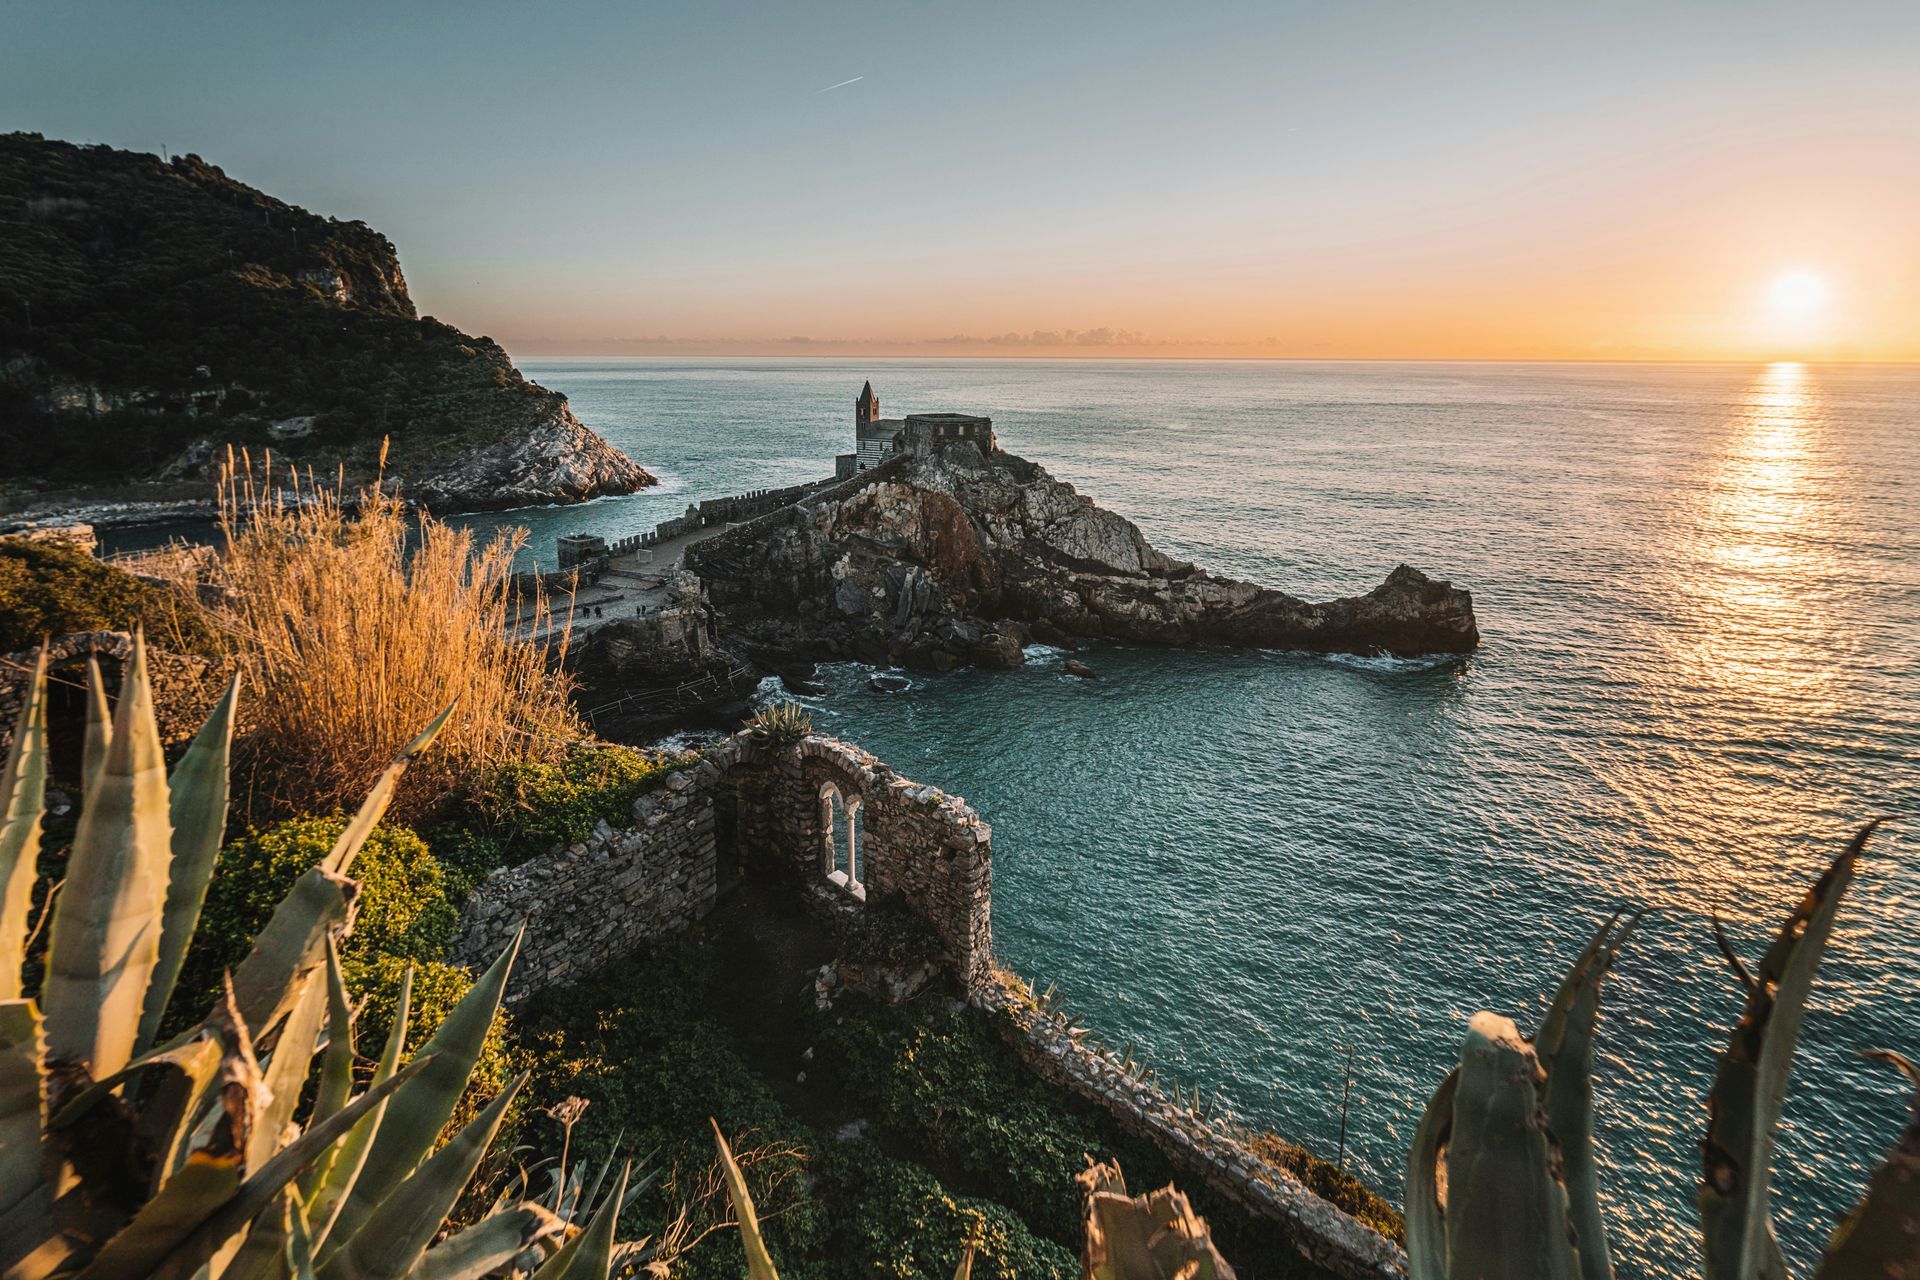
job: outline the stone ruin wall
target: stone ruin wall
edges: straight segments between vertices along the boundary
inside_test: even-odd
[[[582,841],[496,872],[478,886],[465,905],[452,960],[478,971],[500,954],[525,922],[525,932],[504,999],[510,1007],[549,987],[565,985],[693,923],[711,909],[717,890],[714,797],[697,776],[701,767],[669,776],[662,787],[635,800],[630,827],[616,828],[603,821]]]
[[[234,667],[230,661],[217,662],[150,646],[147,650],[148,673],[162,745],[172,748],[188,741],[195,734],[230,680]],[[118,698],[122,668],[132,651],[132,634],[124,631],[74,632],[50,638],[48,646],[49,682],[78,690],[86,681],[86,658],[98,658],[110,699]],[[36,648],[0,656],[0,754],[9,748],[39,652]]]
[[[711,909],[721,889],[722,825],[731,825],[743,875],[771,864],[812,890],[824,906],[852,908],[859,899],[825,879],[820,789],[831,781],[847,799],[861,802],[866,893],[898,895],[918,912],[942,941],[944,966],[970,986],[988,974],[990,956],[990,830],[962,801],[899,777],[866,752],[832,739],[813,736],[787,747],[764,747],[743,731],[706,752],[698,764],[669,776],[661,788],[637,798],[629,827],[599,824],[586,840],[497,872],[478,887],[466,904],[453,959],[472,968],[491,962],[525,921],[527,929],[507,994],[509,1004],[577,978],[694,923]]]
[[[1407,1264],[1405,1252],[1371,1228],[1311,1191],[1293,1173],[1258,1156],[1235,1126],[1203,1115],[1169,1097],[1129,1068],[1116,1053],[1089,1041],[1086,1030],[1041,1007],[1018,979],[999,971],[971,991],[970,1002],[995,1016],[1031,1070],[1045,1080],[1106,1110],[1129,1132],[1154,1144],[1185,1179],[1196,1179],[1255,1217],[1280,1223],[1306,1260],[1343,1280],[1404,1280]]]
[[[1259,1157],[1236,1127],[1200,1115],[1165,1095],[1056,1014],[1039,1007],[1022,983],[993,966],[990,928],[991,830],[964,801],[901,777],[866,751],[830,738],[811,736],[787,747],[767,747],[740,732],[636,802],[630,828],[598,827],[587,840],[493,875],[468,900],[454,959],[473,968],[492,961],[525,919],[528,926],[506,999],[513,1006],[542,989],[566,983],[690,925],[710,910],[720,889],[722,809],[728,811],[745,876],[772,865],[830,910],[857,910],[857,900],[824,876],[821,789],[828,782],[862,805],[865,866],[861,878],[869,895],[898,894],[920,912],[944,943],[943,960],[973,1005],[991,1014],[1038,1076],[1110,1112],[1126,1129],[1161,1149],[1185,1179],[1197,1180],[1257,1217],[1281,1223],[1307,1260],[1344,1280],[1394,1280],[1405,1275],[1405,1255],[1389,1241],[1305,1187],[1292,1173]]]
[[[899,775],[867,751],[835,739],[811,735],[789,751],[766,753],[745,742],[749,755],[738,772],[742,796],[739,807],[742,847],[770,852],[804,882],[848,902],[852,895],[825,880],[822,788],[830,782],[848,802],[859,801],[863,831],[860,881],[868,897],[893,896],[905,901],[928,923],[941,942],[943,966],[968,989],[985,980],[991,965],[991,829],[963,800]]]

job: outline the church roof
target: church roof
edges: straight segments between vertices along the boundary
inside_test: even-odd
[[[856,403],[860,405],[869,405],[874,402],[875,397],[870,380],[864,383],[862,391]]]

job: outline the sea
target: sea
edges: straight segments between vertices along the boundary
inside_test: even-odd
[[[1024,670],[913,675],[907,693],[876,693],[855,665],[826,667],[815,723],[970,801],[994,830],[993,939],[1005,964],[1060,993],[1081,1022],[1244,1122],[1301,1141],[1399,1201],[1405,1153],[1426,1099],[1456,1058],[1469,1015],[1490,1008],[1535,1028],[1562,973],[1601,919],[1627,906],[1648,912],[1607,986],[1596,1067],[1598,1141],[1617,1269],[1629,1278],[1697,1275],[1696,1183],[1705,1094],[1743,995],[1711,941],[1715,916],[1751,964],[1799,895],[1864,820],[1889,814],[1844,909],[1803,1029],[1775,1163],[1776,1225],[1789,1262],[1804,1272],[1905,1121],[1908,1085],[1858,1051],[1920,1047],[1920,368],[1905,366],[576,358],[522,365],[663,482],[636,497],[475,517],[476,528],[527,527],[529,559],[550,563],[560,533],[632,534],[703,498],[822,477],[852,444],[852,400],[870,378],[888,416],[944,410],[991,415],[1001,443],[1138,524],[1156,547],[1215,571],[1318,599],[1365,592],[1403,561],[1472,591],[1484,646],[1468,658],[1430,660],[1098,645],[1083,653],[1098,681],[1064,675],[1059,652],[1036,648]]]

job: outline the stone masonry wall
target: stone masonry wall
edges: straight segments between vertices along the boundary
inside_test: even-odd
[[[147,651],[149,679],[162,743],[171,749],[191,739],[231,678],[233,665],[151,647]],[[77,688],[84,685],[86,657],[93,656],[99,661],[110,698],[117,699],[122,668],[132,652],[132,635],[125,631],[73,632],[48,640],[49,680]],[[39,651],[32,649],[0,656],[0,755],[8,750]],[[240,704],[244,722],[246,703]]]
[[[743,731],[709,749],[697,765],[669,776],[662,788],[636,799],[630,827],[598,826],[586,840],[497,872],[478,887],[465,906],[453,959],[469,967],[483,967],[507,945],[524,920],[527,929],[506,997],[510,1006],[549,986],[561,985],[693,923],[710,909],[718,891],[717,804],[731,810],[742,867],[771,864],[817,886],[828,901],[854,910],[861,898],[826,881],[818,789],[829,780],[862,808],[866,892],[897,895],[922,915],[943,944],[944,965],[966,986],[981,980],[989,968],[990,830],[964,802],[900,777],[859,748],[817,735],[783,747],[764,746]]]
[[[1002,1026],[1030,1067],[1042,1078],[1105,1109],[1129,1131],[1153,1143],[1186,1179],[1197,1179],[1259,1218],[1280,1222],[1306,1260],[1346,1280],[1405,1280],[1406,1255],[1392,1242],[1308,1189],[1289,1171],[1262,1159],[1230,1123],[1208,1118],[1171,1099],[1130,1069],[1116,1053],[1088,1041],[1085,1030],[1041,1006],[1021,980],[997,971],[970,991],[971,1003],[1002,1018]]]
[[[716,892],[715,814],[712,794],[689,772],[670,774],[662,787],[635,800],[632,826],[617,829],[601,821],[586,840],[497,872],[481,884],[467,901],[452,959],[472,969],[484,968],[506,947],[524,920],[526,930],[505,998],[511,1007],[544,988],[565,984],[670,933],[686,928],[712,907]]]

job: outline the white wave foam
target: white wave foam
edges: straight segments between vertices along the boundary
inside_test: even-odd
[[[1388,655],[1368,655],[1335,653],[1310,655],[1335,665],[1366,671],[1394,673],[1430,670],[1459,661],[1458,655],[1430,655],[1418,657],[1399,657]]]

